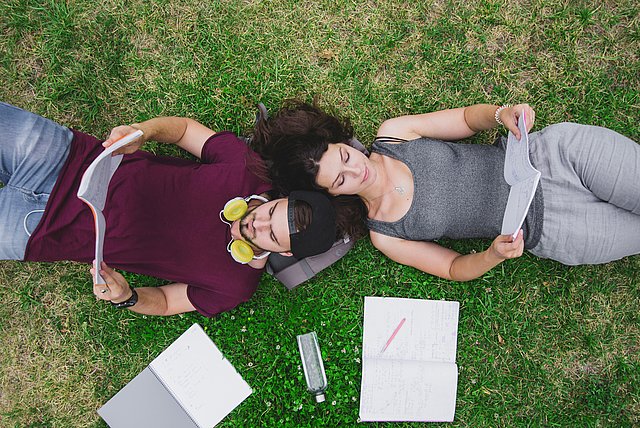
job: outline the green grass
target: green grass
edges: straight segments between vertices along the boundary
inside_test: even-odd
[[[243,132],[251,126],[257,101],[274,110],[286,98],[320,96],[321,103],[351,118],[360,141],[369,142],[384,118],[482,102],[501,103],[530,102],[536,109],[537,128],[564,120],[607,126],[640,142],[640,7],[636,1],[491,1],[433,0],[418,2],[288,1],[57,1],[4,0],[0,6],[0,99],[101,137],[114,126],[160,115],[188,115],[214,128]],[[123,386],[194,321],[200,323],[255,391],[221,426],[357,426],[361,363],[363,297],[369,295],[458,300],[461,304],[457,359],[460,372],[455,426],[640,426],[640,258],[636,256],[602,266],[568,267],[528,255],[506,262],[478,280],[460,284],[439,279],[386,260],[365,239],[344,259],[292,293],[266,275],[253,300],[212,320],[193,314],[156,319],[113,309],[93,299],[87,267],[73,263],[39,264],[0,262],[0,427],[105,427],[94,411]],[[329,380],[328,402],[316,406],[306,391],[294,336],[317,330]],[[488,241],[445,243],[459,251],[484,250]],[[159,285],[159,279],[128,275],[134,285]],[[490,142],[496,133],[485,133],[473,141]],[[150,145],[151,151],[178,153],[168,148]]]

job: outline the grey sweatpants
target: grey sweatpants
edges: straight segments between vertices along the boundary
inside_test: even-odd
[[[567,123],[561,123],[550,126],[530,135],[530,151],[532,164],[541,172],[540,186],[542,186],[544,203],[543,226],[540,242],[529,251],[539,257],[554,259],[568,265],[604,263],[630,255],[640,253],[640,145],[613,131],[605,128]]]

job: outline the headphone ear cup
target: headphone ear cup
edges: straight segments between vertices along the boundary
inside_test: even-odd
[[[253,250],[249,244],[240,240],[236,240],[231,243],[230,248],[230,252],[232,257],[236,262],[244,264],[249,263],[253,259],[254,255]]]
[[[234,221],[240,219],[247,212],[248,206],[246,201],[242,198],[234,198],[226,203],[223,210],[223,214],[225,218],[229,221]]]

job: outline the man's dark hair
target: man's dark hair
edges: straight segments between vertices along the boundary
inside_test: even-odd
[[[300,231],[304,231],[308,227],[311,222],[312,218],[312,209],[310,205],[305,201],[300,200],[296,200],[294,208],[294,218],[296,229]]]

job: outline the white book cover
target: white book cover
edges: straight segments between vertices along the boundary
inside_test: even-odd
[[[252,393],[251,389],[198,324],[194,324],[154,360],[149,365],[145,370],[128,384],[98,411],[111,428],[129,427],[144,428],[211,428],[220,422]]]
[[[458,372],[455,360],[456,355],[459,302],[396,298],[365,297],[363,337],[362,379],[360,403],[360,421],[412,421],[435,422],[454,421]]]
[[[83,175],[77,194],[77,197],[89,206],[94,218],[94,222],[96,238],[95,253],[94,257],[95,261],[95,266],[94,284],[106,284],[105,280],[100,276],[99,272],[103,255],[104,238],[106,227],[106,222],[102,212],[105,206],[110,180],[120,164],[123,155],[121,154],[112,157],[112,153],[143,135],[142,131],[139,130],[123,137],[107,148],[91,163]]]
[[[503,218],[501,234],[510,235],[515,238],[523,224],[536,191],[541,173],[532,166],[529,156],[529,144],[525,113],[523,109],[518,122],[518,126],[521,136],[519,141],[511,131],[508,135],[504,168],[504,178],[511,187]]]

